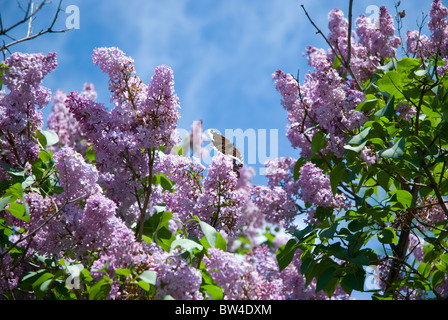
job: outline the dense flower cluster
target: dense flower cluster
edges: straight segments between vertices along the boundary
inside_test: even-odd
[[[38,109],[41,109],[48,104],[51,98],[51,91],[47,87],[40,86],[45,76],[57,67],[56,53],[51,53],[46,56],[42,54],[26,54],[15,52],[3,62],[6,66],[1,80],[10,92],[6,93],[0,93],[0,141],[1,159],[4,163],[17,169],[24,168],[28,161],[32,161],[36,159],[39,153],[39,149],[35,135],[35,130],[40,130],[43,123],[42,112]],[[5,179],[3,168],[0,166],[0,177]]]
[[[204,257],[205,266],[217,284],[223,288],[224,294],[224,299],[232,300],[235,299],[239,300],[243,299],[258,300],[273,300],[284,299],[282,291],[282,282],[274,262],[261,247],[262,252],[254,252],[245,256],[241,259],[231,253],[213,248],[208,250],[209,256]]]
[[[86,139],[82,131],[79,123],[70,112],[66,104],[67,94],[62,90],[57,90],[53,96],[53,104],[52,111],[47,120],[47,129],[53,130],[59,136],[59,142],[56,146],[52,146],[53,151],[61,147],[66,146],[74,148],[78,153],[85,154],[87,147]],[[97,94],[92,83],[84,83],[84,89],[81,93],[81,95],[93,101],[97,99]]]
[[[329,26],[330,33],[328,38],[332,48],[327,51],[309,46],[307,50],[308,64],[314,68],[314,72],[306,74],[304,82],[301,86],[294,77],[280,70],[276,71],[273,75],[277,90],[281,94],[283,107],[288,111],[288,119],[287,136],[294,148],[299,148],[303,157],[310,155],[312,137],[318,132],[324,132],[327,136],[327,147],[322,152],[332,151],[336,156],[341,157],[344,152],[343,146],[347,137],[359,128],[367,119],[366,115],[354,109],[365,99],[364,93],[357,87],[356,81],[369,79],[370,77],[386,58],[395,56],[397,47],[401,44],[401,40],[394,34],[394,25],[393,20],[385,7],[381,7],[379,14],[374,23],[368,18],[362,15],[355,21],[357,40],[354,34],[351,35],[350,56],[348,48],[348,21],[343,16],[343,12],[336,8],[329,13]],[[353,73],[353,79],[344,78],[343,74],[349,72],[343,63],[350,58],[350,68]],[[336,69],[332,68],[336,59],[342,59],[341,66]]]
[[[343,195],[323,169],[322,157],[330,157],[328,168],[337,163],[345,169],[344,149],[347,139],[359,132],[369,115],[355,108],[367,98],[360,86],[389,58],[395,57],[402,40],[396,36],[391,15],[382,6],[374,23],[364,15],[355,20],[355,30],[349,35],[348,21],[339,9],[329,12],[329,51],[307,46],[308,63],[314,70],[306,75],[303,83],[278,69],[272,76],[288,118],[287,137],[304,159],[284,157],[265,162],[267,185],[252,185],[254,170],[218,152],[208,168],[192,155],[204,156],[202,122],[194,123],[184,151],[189,149],[191,158],[174,153],[179,142],[175,129],[179,118],[179,100],[174,91],[173,71],[165,65],[156,68],[148,85],[135,74],[134,61],[117,48],[96,48],[93,53],[93,63],[109,76],[112,110],[98,102],[93,84],[87,83],[81,93],[56,91],[53,97],[53,109],[47,125],[59,135],[59,144],[52,146],[52,152],[42,154],[42,164],[48,156],[48,175],[43,178],[35,165],[32,170],[34,180],[18,183],[22,188],[11,203],[2,199],[1,222],[8,227],[2,235],[0,293],[10,293],[19,286],[21,277],[36,266],[30,262],[37,255],[41,259],[79,263],[89,268],[96,282],[106,275],[112,279],[108,299],[146,298],[204,299],[211,298],[204,285],[222,287],[223,299],[330,299],[324,291],[315,292],[320,280],[306,278],[303,273],[313,263],[317,265],[315,272],[327,262],[332,266],[326,273],[357,283],[356,264],[366,265],[373,259],[370,251],[354,256],[336,243],[329,248],[335,252],[332,259],[312,254],[302,266],[302,245],[281,272],[274,251],[287,243],[290,237],[283,233],[272,240],[272,233],[265,232],[267,245],[259,238],[268,227],[293,228],[300,202],[305,202],[307,222],[320,227],[315,209],[332,208],[338,213],[353,207],[350,198],[359,206],[362,201],[355,193]],[[50,100],[50,91],[40,85],[44,77],[56,67],[56,55],[14,53],[5,62],[4,74],[1,79],[10,92],[0,95],[0,161],[13,169],[29,169],[41,150],[35,136],[44,123],[40,111]],[[434,0],[429,17],[430,38],[411,31],[407,34],[407,52],[426,59],[436,53],[446,57],[448,44],[448,11],[439,0]],[[438,222],[446,220],[444,203],[430,195],[416,209],[399,211],[392,226],[405,225],[411,216],[420,231],[434,231]],[[363,168],[370,169],[380,162],[374,144],[364,145],[357,156]],[[417,263],[425,261],[424,238],[411,233],[407,250]],[[416,107],[401,101],[395,108],[400,123],[411,124],[416,115]],[[138,289],[135,279],[123,279],[127,267],[131,276],[138,276],[140,271],[151,271],[157,276],[149,289],[142,284]],[[221,234],[227,250],[212,246],[199,220]],[[378,257],[383,291],[393,261]],[[396,291],[407,297],[424,299],[426,293],[404,287]],[[436,295],[447,296],[448,280],[446,274],[433,290]],[[312,157],[312,142],[316,137],[325,140],[318,157]],[[331,299],[350,299],[340,285],[335,285]],[[362,225],[353,220],[346,229],[347,242]],[[29,210],[29,222],[12,209],[15,204]],[[377,232],[386,243],[391,232],[382,226]],[[172,239],[187,241],[186,248],[170,246]],[[152,224],[161,211],[172,219]],[[87,143],[91,145],[95,161],[87,162]],[[147,233],[143,239],[137,237],[140,225]],[[2,180],[8,179],[3,168],[0,174]],[[324,232],[331,235],[333,225]],[[407,275],[400,272],[399,280]]]
[[[109,75],[109,88],[112,92],[111,99],[115,106],[109,113],[104,105],[91,100],[88,94],[80,94],[73,92],[68,96],[67,103],[70,110],[93,146],[96,156],[97,166],[101,173],[100,183],[107,191],[109,197],[117,203],[124,218],[130,223],[137,215],[135,190],[141,189],[141,179],[149,175],[155,160],[151,150],[160,146],[171,147],[178,142],[174,131],[179,117],[179,104],[177,96],[174,92],[173,72],[169,67],[163,66],[157,67],[149,85],[145,85],[135,74],[133,60],[117,48],[99,48],[94,50],[93,57],[93,62]],[[157,193],[153,192],[153,199]]]
[[[414,31],[408,30],[406,40],[408,53],[424,59],[426,59],[437,53],[442,57],[446,57],[448,53],[448,10],[440,0],[434,0],[431,7],[429,14],[430,19],[428,23],[428,27],[432,35],[429,37],[415,30]]]
[[[323,174],[323,171],[313,163],[308,161],[300,169],[300,176],[298,180],[298,183],[300,187],[300,196],[303,201],[312,205],[324,207],[333,207],[339,209],[343,209],[349,207],[343,194],[337,194],[333,195],[329,177]],[[313,217],[314,209],[310,209],[308,212],[308,220],[312,221]]]

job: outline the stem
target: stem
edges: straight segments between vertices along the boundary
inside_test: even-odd
[[[155,151],[157,151],[153,148],[148,155],[149,155],[149,172],[148,187],[145,188],[146,193],[143,205],[143,208],[141,209],[140,216],[138,221],[136,239],[139,242],[141,242],[143,234],[144,223],[145,221],[146,213],[149,203],[150,198],[152,191],[152,186],[153,168],[155,157]]]
[[[8,280],[6,268],[3,261],[3,255],[4,254],[0,255],[0,265],[2,272],[4,275],[4,280],[6,284],[7,290],[10,293],[13,300],[16,300],[14,292],[11,288]]]
[[[413,221],[406,221],[405,225],[402,229],[400,236],[399,241],[397,245],[392,247],[394,255],[391,267],[388,276],[387,281],[386,292],[390,290],[392,286],[398,278],[400,270],[405,263],[406,255],[407,249],[408,251],[410,233],[411,229],[410,224]],[[408,210],[414,210],[416,206],[417,201],[420,187],[419,184],[422,177],[417,177],[415,180],[416,184],[413,186],[411,194],[412,194],[412,207]],[[394,295],[395,297],[397,293],[395,291]]]
[[[351,53],[351,42],[352,24],[352,14],[353,0],[350,0],[349,3],[349,12],[348,23],[348,27],[347,44],[348,42],[347,55],[346,66],[350,67]]]
[[[424,162],[423,160],[422,162],[422,166],[430,182],[430,186],[433,188],[437,198],[438,202],[442,209],[446,217],[448,217],[448,210],[443,199],[442,194],[441,194],[437,184],[432,174]]]
[[[305,5],[301,5],[302,9],[304,10],[305,14],[310,22],[316,30],[318,34],[320,34],[324,39],[329,46],[335,56],[347,70],[350,74],[353,80],[355,81],[357,89],[362,92],[362,87],[359,81],[355,75],[349,64],[350,59],[346,60],[344,58],[342,55],[338,55],[334,47],[327,38],[310,17],[304,6]],[[349,46],[348,51],[351,55],[351,39],[348,44]],[[350,6],[349,11],[351,11],[351,8],[353,0],[350,0]],[[351,17],[349,17],[350,19],[349,25],[351,29]],[[351,35],[350,33],[348,36],[349,38],[350,40]],[[351,30],[349,30],[350,32],[351,33]]]

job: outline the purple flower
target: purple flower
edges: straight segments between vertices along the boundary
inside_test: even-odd
[[[53,96],[53,104],[52,111],[47,120],[47,128],[56,132],[59,138],[59,142],[57,146],[52,146],[52,150],[57,151],[58,148],[65,146],[72,147],[78,152],[84,154],[87,148],[80,125],[68,108],[65,103],[67,96],[65,92],[61,90],[57,90]]]
[[[46,56],[42,54],[26,54],[15,52],[8,57],[4,62],[8,67],[4,71],[3,75],[0,79],[9,90],[7,94],[0,95],[0,149],[4,151],[2,154],[2,161],[14,168],[24,168],[28,162],[32,162],[38,157],[39,149],[35,135],[35,131],[42,128],[43,121],[41,109],[49,103],[51,95],[51,90],[40,85],[44,77],[56,67],[57,63],[55,53],[51,53]],[[0,169],[1,176],[3,169]]]
[[[260,252],[256,252],[252,255],[246,255],[244,259],[240,259],[234,254],[211,247],[208,251],[208,256],[204,256],[204,264],[213,279],[223,290],[225,300],[239,300],[243,299],[258,300],[265,300],[284,299],[282,292],[282,281],[278,276],[276,262],[271,257],[268,261],[265,251]]]
[[[66,199],[68,201],[72,201],[79,198],[86,198],[93,194],[100,192],[100,187],[96,184],[98,179],[99,174],[96,168],[92,164],[87,164],[82,156],[71,148],[66,147],[54,154],[55,163],[55,167],[59,172],[59,184],[65,191],[60,195],[62,199]]]
[[[298,181],[301,189],[301,196],[304,201],[318,206],[327,207],[332,206],[333,202],[333,196],[330,183],[330,179],[325,175],[323,174],[322,169],[316,167],[313,163],[309,161],[303,165],[300,170],[300,176]]]
[[[152,267],[157,273],[156,294],[156,298],[161,299],[168,295],[179,300],[201,300],[204,298],[202,294],[199,290],[202,282],[202,275],[200,270],[192,266],[188,265],[186,260],[174,252],[168,253],[158,249],[154,248],[151,251],[151,259],[155,262],[152,262]]]
[[[431,9],[429,13],[430,19],[428,23],[429,30],[432,32],[431,39],[432,46],[434,52],[437,52],[440,56],[445,57],[448,53],[448,9],[444,6],[440,0],[434,0]]]
[[[374,152],[374,151],[367,147],[364,147],[360,154],[361,158],[370,166],[375,164],[379,161],[379,157],[377,153]]]
[[[317,167],[312,163],[308,161],[300,168],[300,176],[298,182],[301,189],[300,191],[300,195],[303,201],[316,206],[327,207],[333,207],[337,209],[347,209],[349,206],[344,195],[340,194],[333,195],[329,177],[323,174],[323,170]],[[313,219],[314,209],[308,211],[309,219]]]
[[[407,121],[411,121],[412,117],[412,116],[416,114],[416,110],[414,106],[412,106],[407,103],[398,103],[396,107],[396,112],[398,112],[400,116],[401,117],[405,120]]]

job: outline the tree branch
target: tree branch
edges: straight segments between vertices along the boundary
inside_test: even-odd
[[[32,35],[28,34],[24,37],[6,44],[3,40],[3,44],[0,48],[0,52],[1,50],[5,59],[6,55],[6,52],[10,52],[9,48],[15,45],[23,42],[32,40],[45,34],[50,33],[62,33],[67,31],[71,29],[66,29],[54,30],[54,26],[58,18],[61,8],[62,0],[60,0],[57,10],[49,27],[40,31],[39,33]],[[29,30],[31,26],[31,19],[38,14],[37,13],[41,11],[42,7],[51,2],[42,1],[40,4],[33,12],[29,13],[31,5],[31,1],[29,1],[27,10],[23,19],[11,26],[5,29],[1,28],[0,31],[0,36],[5,36],[11,39],[15,39],[8,35],[11,30],[24,23],[30,20]]]

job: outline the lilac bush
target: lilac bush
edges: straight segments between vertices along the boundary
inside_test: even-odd
[[[396,35],[392,15],[382,6],[374,23],[364,15],[356,18],[354,31],[340,9],[329,12],[328,50],[307,46],[307,61],[312,70],[305,75],[303,83],[279,69],[271,76],[287,114],[287,136],[293,148],[299,150],[300,158],[284,157],[266,161],[267,185],[253,185],[253,169],[218,152],[207,168],[194,155],[204,155],[202,121],[196,122],[188,139],[180,142],[176,129],[180,113],[180,102],[175,92],[173,70],[165,65],[156,67],[148,85],[137,76],[133,59],[117,48],[95,48],[91,61],[109,76],[110,108],[98,101],[94,85],[86,82],[82,92],[54,92],[52,112],[44,131],[41,109],[51,101],[51,91],[41,86],[43,78],[57,66],[56,55],[14,53],[3,62],[1,80],[8,90],[0,95],[0,207],[0,294],[7,299],[280,299],[350,299],[353,291],[364,291],[365,266],[378,266],[380,285],[372,297],[401,299],[446,298],[448,283],[446,225],[448,210],[445,205],[447,137],[445,133],[447,92],[446,68],[448,11],[439,0],[434,0],[429,15],[430,37],[411,30],[406,35],[406,44]],[[76,286],[68,282],[76,265],[81,269]],[[300,229],[297,224],[298,214],[304,214],[305,227]],[[382,247],[377,253],[371,245],[373,239]],[[400,46],[406,50],[402,59],[397,58]]]

